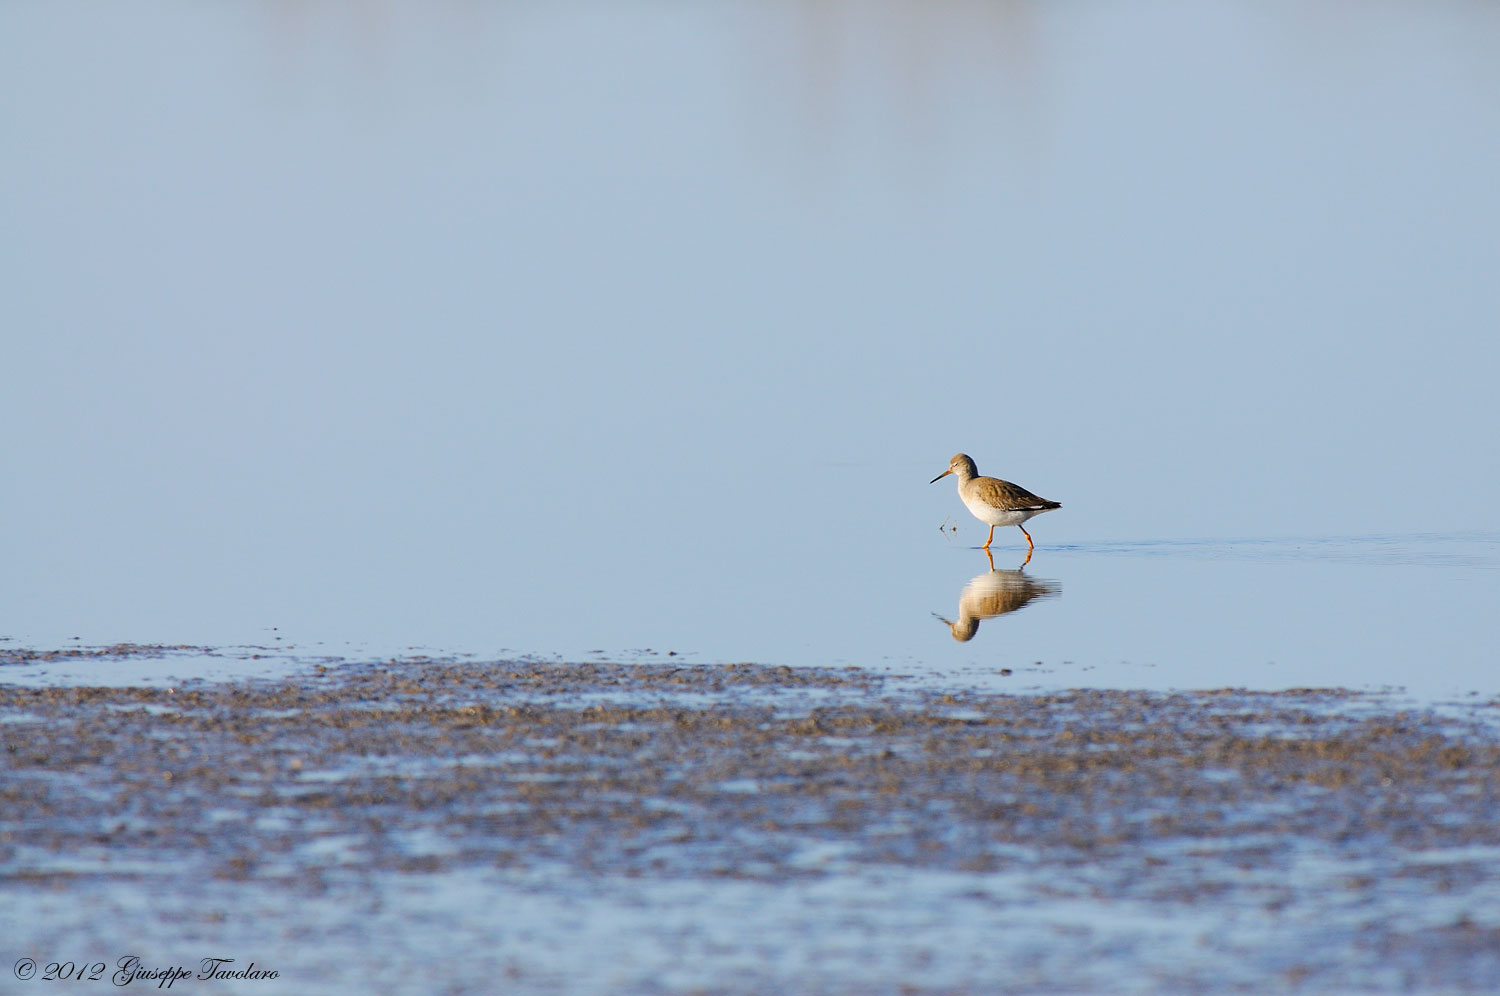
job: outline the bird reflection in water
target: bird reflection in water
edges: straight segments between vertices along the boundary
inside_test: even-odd
[[[990,570],[975,577],[966,584],[960,594],[958,619],[954,621],[935,615],[939,620],[948,625],[954,639],[961,642],[971,640],[976,634],[981,621],[1016,611],[1037,600],[1060,595],[1062,587],[1058,582],[1034,578],[1024,573],[1022,569],[1008,570],[995,570],[991,556]]]

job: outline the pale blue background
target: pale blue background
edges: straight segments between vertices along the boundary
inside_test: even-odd
[[[1403,684],[1420,691],[1495,690],[1497,387],[1500,382],[1500,9],[1490,3],[664,3],[11,3],[0,6],[0,375],[0,633],[14,646],[112,642],[275,643],[349,654],[427,651],[553,655],[674,649],[695,659],[869,664],[950,676],[1032,666],[1019,682],[1121,686]],[[936,475],[955,450],[1065,506],[1031,525],[1040,548],[1029,571],[1060,583],[1063,595],[983,625],[973,643],[956,645],[931,614],[952,615],[985,533]],[[997,567],[1019,563],[1020,533],[1002,530]]]

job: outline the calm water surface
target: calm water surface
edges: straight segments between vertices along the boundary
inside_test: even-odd
[[[1487,2],[957,2],[563,2],[14,2],[0,5],[0,473],[0,650],[154,642],[228,648],[220,654],[6,665],[3,681],[108,683],[285,672],[315,657],[432,654],[864,665],[939,684],[1009,689],[1347,686],[1431,702],[1497,695],[1500,322],[1500,6]],[[20,852],[0,841],[0,932],[37,959],[142,954],[162,965],[219,953],[288,967],[283,992],[342,992],[356,976],[386,992],[493,991],[520,958],[534,991],[674,991],[763,975],[833,991],[918,979],[971,991],[1157,991],[1166,978],[1232,978],[1252,989],[1296,987],[1312,924],[1341,938],[1304,991],[1405,991],[1402,963],[1441,969],[1443,937],[1496,929],[1477,896],[1490,854],[1398,854],[1377,867],[1337,849],[1280,855],[1259,872],[1303,889],[1285,911],[1194,890],[1204,859],[1181,853],[1138,871],[1182,882],[1193,902],[1099,902],[1089,868],[1042,861],[1019,878],[838,869],[789,884],[606,879],[589,872],[373,874],[323,896],[292,896],[256,882],[138,880],[97,890],[66,854]],[[992,570],[950,482],[927,486],[955,452],[1064,506],[1029,524],[1039,549],[1023,573],[1020,532],[1001,529]],[[1411,890],[1382,870],[1453,859],[1467,886],[1450,900]],[[1450,932],[1396,956],[1368,948],[1369,925]],[[1453,992],[1493,992],[1492,979],[1454,980]]]
[[[908,4],[498,4],[6,5],[0,20],[16,51],[0,63],[1,242],[0,418],[0,632],[14,647],[141,642],[284,646],[320,653],[684,654],[688,659],[860,664],[1034,686],[1401,685],[1423,696],[1500,691],[1495,675],[1497,290],[1500,18],[1492,4]],[[1040,549],[1026,572],[1048,596],[986,621],[987,562],[950,482],[926,486],[955,450],[1065,506],[1032,524]],[[1002,530],[995,566],[1017,567],[1019,532]],[[951,638],[969,584],[973,639]]]

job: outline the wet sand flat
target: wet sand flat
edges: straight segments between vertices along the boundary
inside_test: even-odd
[[[277,980],[190,983],[197,992],[335,992],[355,984],[393,992],[1377,992],[1500,991],[1500,712],[1492,702],[1460,713],[1395,709],[1374,698],[1335,690],[1274,693],[1077,691],[1036,696],[924,691],[865,670],[730,666],[419,661],[345,666],[290,680],[153,688],[0,688],[0,971],[20,957],[190,962],[218,953],[278,970]]]

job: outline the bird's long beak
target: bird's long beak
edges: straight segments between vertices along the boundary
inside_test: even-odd
[[[953,470],[950,468],[930,481],[929,484],[934,483],[938,480],[953,473]]]

